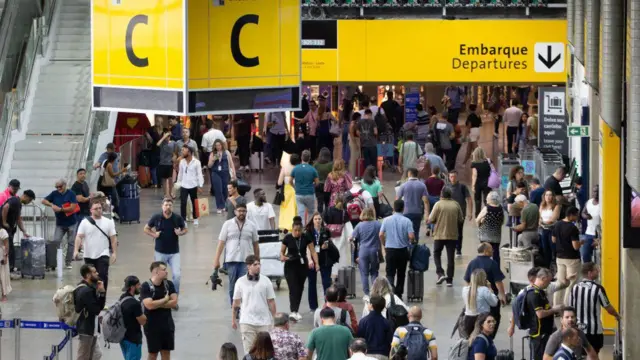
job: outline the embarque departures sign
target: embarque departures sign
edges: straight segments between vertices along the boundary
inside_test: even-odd
[[[153,111],[157,113],[182,115],[243,113],[249,111],[281,111],[298,109],[301,80],[300,51],[300,0],[92,0],[92,61],[93,105],[95,110]]]

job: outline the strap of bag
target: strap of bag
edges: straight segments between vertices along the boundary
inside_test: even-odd
[[[86,217],[87,221],[91,223],[93,225],[109,240],[110,240],[110,237],[100,228],[92,217]]]

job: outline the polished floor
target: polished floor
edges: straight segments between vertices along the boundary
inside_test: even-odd
[[[180,310],[173,313],[176,324],[176,349],[172,354],[172,359],[214,359],[221,345],[226,342],[232,342],[242,351],[240,333],[231,329],[226,276],[223,288],[213,292],[205,283],[211,273],[215,248],[223,219],[222,215],[213,214],[200,220],[199,228],[189,227],[189,233],[181,238],[182,292],[179,300]],[[440,359],[446,359],[448,349],[455,340],[450,338],[451,331],[463,304],[461,297],[461,289],[464,285],[462,278],[466,265],[475,255],[477,241],[475,225],[468,221],[465,225],[463,257],[456,259],[456,273],[453,287],[436,286],[433,263],[425,276],[425,299],[420,305],[424,311],[423,324],[431,328],[435,333],[439,347]],[[57,287],[63,284],[73,284],[79,282],[79,263],[71,270],[65,270],[63,279],[57,279],[53,272],[43,280],[21,280],[12,282],[13,290],[8,301],[0,305],[4,319],[23,318],[21,319],[55,321],[55,310],[51,299]],[[153,240],[143,233],[143,224],[118,225],[120,245],[117,262],[111,269],[107,303],[112,303],[120,294],[123,279],[132,273],[143,279],[148,278],[148,266],[153,260]],[[21,334],[21,359],[36,360],[51,352],[51,344],[57,344],[64,334],[58,330],[32,330],[22,329]],[[162,194],[160,190],[148,189],[141,193],[142,224],[155,212],[160,211]],[[266,189],[268,200],[274,197],[277,169],[268,169],[262,174],[253,173],[248,177],[254,189],[260,187]],[[304,320],[291,326],[305,340],[312,328],[312,318],[304,292],[301,311]],[[6,330],[2,332],[0,358],[15,359],[15,330]],[[509,348],[509,340],[506,334],[506,324],[510,315],[510,308],[503,308],[503,322],[496,340],[499,349]],[[484,123],[481,144],[492,154],[494,146],[492,123]],[[277,311],[289,311],[287,286],[284,282],[282,289],[276,292]],[[399,175],[387,171],[384,175],[385,193],[390,200],[394,197],[394,183]],[[118,346],[102,348],[104,360],[123,359]],[[521,359],[521,332],[514,337],[516,358]],[[358,297],[352,301],[358,314],[362,311],[361,288],[358,284]],[[463,178],[470,178],[469,171],[459,164]],[[72,359],[64,349],[59,359]],[[463,158],[464,146],[459,159]]]

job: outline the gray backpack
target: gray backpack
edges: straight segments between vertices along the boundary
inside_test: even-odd
[[[449,349],[448,358],[450,360],[467,360],[471,344],[470,344],[468,339],[460,339]],[[479,334],[478,337],[483,338],[488,344],[489,342],[487,338],[483,334]]]
[[[127,298],[116,301],[105,313],[102,317],[101,329],[105,342],[110,343],[120,343],[124,338],[126,331],[126,329],[122,312],[122,304],[129,299],[136,299],[132,297],[127,297]]]

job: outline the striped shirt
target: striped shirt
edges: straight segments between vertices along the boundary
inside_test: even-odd
[[[601,307],[608,307],[610,303],[603,286],[591,280],[586,279],[577,283],[571,291],[570,298],[570,305],[576,309],[578,327],[588,335],[603,334],[603,328],[601,318]]]

